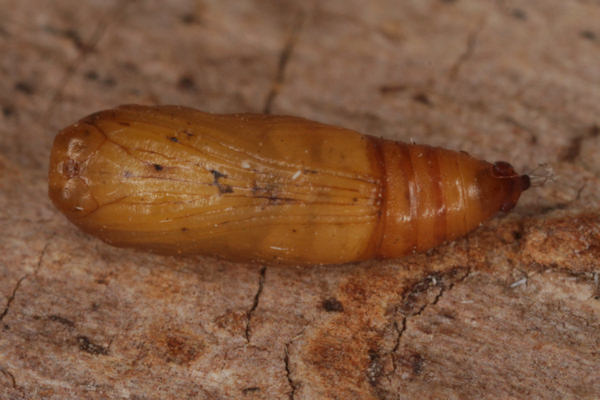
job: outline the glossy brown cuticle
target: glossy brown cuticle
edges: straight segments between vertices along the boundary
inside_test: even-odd
[[[529,177],[519,174],[506,162],[490,163],[478,160],[463,152],[390,141],[295,117],[246,114],[216,115],[176,106],[125,106],[96,113],[61,131],[56,137],[51,156],[49,175],[49,195],[54,203],[75,225],[111,244],[169,254],[202,254],[243,261],[265,261],[305,264],[343,263],[376,257],[390,258],[425,250],[465,234],[501,210],[506,211],[514,207],[522,191],[529,187]]]

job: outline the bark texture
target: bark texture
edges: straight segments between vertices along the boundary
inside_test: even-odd
[[[237,399],[600,398],[600,81],[600,2],[592,0],[543,0],[303,1],[297,0],[199,1],[189,0],[157,1],[0,0],[0,279],[0,399],[162,399],[166,398]],[[465,150],[481,159],[509,161],[517,168],[549,179],[525,193],[516,209],[485,224],[465,238],[419,255],[391,261],[307,268],[234,264],[201,257],[166,257],[113,248],[80,232],[53,208],[46,194],[48,154],[55,132],[86,114],[125,103],[181,104],[213,112],[267,112],[301,116],[387,138]]]

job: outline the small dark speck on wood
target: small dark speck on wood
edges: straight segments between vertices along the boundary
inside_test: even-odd
[[[527,21],[527,15],[524,10],[516,8],[512,10],[511,14],[514,18],[525,21],[526,19]]]
[[[93,343],[85,336],[79,335],[81,336],[77,336],[77,340],[79,345],[79,349],[85,352],[95,355],[107,355],[109,350],[104,347]]]
[[[330,298],[323,300],[322,305],[323,309],[328,312],[343,312],[344,310],[343,304],[340,301],[335,298]]]
[[[195,87],[195,82],[192,76],[188,75],[183,75],[185,76],[181,76],[177,84],[177,87],[182,90],[193,90]]]
[[[418,93],[413,96],[413,100],[417,102],[421,103],[428,106],[431,106],[432,104],[429,98],[426,94],[421,92],[422,93]]]
[[[255,386],[253,387],[249,387],[242,389],[242,393],[245,395],[246,395],[260,391],[260,388]]]
[[[596,33],[590,30],[584,30],[580,32],[580,36],[585,39],[587,39],[593,41],[597,39],[597,37]]]
[[[75,326],[74,322],[68,319],[58,315],[50,315],[48,318],[52,321],[57,322],[64,325],[69,327],[73,327]]]
[[[34,93],[34,90],[31,84],[28,83],[23,81],[20,81],[15,84],[14,89],[25,94],[30,95]]]
[[[8,117],[14,114],[15,110],[13,106],[11,105],[5,105],[3,106],[2,107],[2,112],[5,117]]]

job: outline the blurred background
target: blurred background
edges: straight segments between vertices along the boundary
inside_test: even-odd
[[[0,253],[0,398],[272,398],[496,398],[594,398],[600,396],[598,370],[600,219],[600,2],[593,0],[280,0],[0,0]],[[481,159],[508,161],[520,171],[537,173],[545,183],[525,193],[517,209],[467,238],[424,255],[393,262],[305,270],[227,264],[216,260],[163,258],[109,247],[79,232],[54,210],[46,196],[48,155],[55,133],[89,113],[127,103],[184,105],[215,113],[248,112],[296,115],[382,137],[464,150]]]
[[[571,157],[569,150],[574,138],[594,148],[577,155],[590,163],[598,142],[585,139],[597,134],[599,63],[598,3],[593,1],[490,1],[448,0],[363,2],[359,1],[210,1],[180,0],[168,1],[28,1],[6,2],[1,18],[2,74],[2,129],[6,133],[18,130],[20,135],[2,134],[2,148],[21,148],[31,160],[43,164],[52,137],[59,128],[93,111],[125,103],[182,104],[213,112],[266,112],[297,115],[353,128],[365,133],[461,149],[494,159],[508,158],[522,169]],[[25,143],[43,135],[44,145],[30,150]]]

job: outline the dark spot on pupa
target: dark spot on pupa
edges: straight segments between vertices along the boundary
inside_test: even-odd
[[[195,136],[194,133],[188,130],[183,130],[182,133],[189,137],[191,137]]]
[[[178,137],[172,136],[168,138],[170,139],[169,140],[175,143],[177,143],[180,141],[176,138]]]
[[[220,194],[231,193],[233,193],[233,189],[230,185],[224,184],[223,185],[220,181],[221,178],[227,178],[227,175],[213,169],[209,170],[213,175],[213,183],[217,188],[218,189]]]
[[[212,169],[210,171],[213,175],[215,179],[216,180],[217,180],[221,178],[226,178],[227,176],[227,175],[216,170]]]
[[[128,127],[132,125],[131,124],[127,122],[119,121],[119,125]]]
[[[343,312],[344,308],[341,302],[335,298],[334,297],[323,300],[322,305],[323,309],[328,312]]]
[[[90,354],[95,355],[107,355],[109,350],[104,347],[93,343],[86,336],[78,335],[77,340],[79,345],[79,349]]]
[[[183,232],[187,232],[189,229],[186,227],[182,227],[181,230]]]
[[[245,395],[259,391],[260,391],[260,388],[258,387],[249,387],[242,389],[242,393]]]
[[[157,171],[161,171],[165,168],[162,165],[158,164],[153,164],[154,169]]]
[[[596,125],[594,125],[590,127],[589,132],[589,136],[593,138],[600,136],[600,126]]]
[[[268,183],[263,186],[258,185],[255,181],[252,187],[252,193],[253,197],[267,199],[270,205],[277,204],[289,203],[295,201],[291,198],[281,197],[279,193],[279,188],[277,184],[272,183]]]
[[[129,178],[133,175],[132,174],[130,171],[126,170],[123,173],[123,177],[125,178]]]

